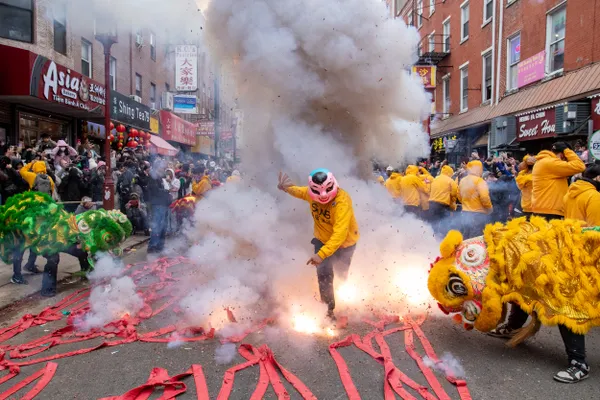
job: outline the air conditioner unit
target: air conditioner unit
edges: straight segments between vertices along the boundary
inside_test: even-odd
[[[174,107],[174,98],[172,93],[168,92],[164,92],[162,95],[161,102],[161,108],[168,111],[172,111]]]
[[[136,36],[136,44],[138,47],[142,47],[144,43],[144,41],[143,37],[141,33],[137,33]]]
[[[128,97],[131,97],[129,98],[137,102],[141,103],[142,101],[141,97],[140,97],[136,95],[132,95]]]
[[[591,111],[591,104],[588,102],[569,102],[567,103],[556,107],[556,134],[560,135],[572,133],[578,130],[578,132],[583,134],[587,133],[588,127],[583,125],[590,119]]]

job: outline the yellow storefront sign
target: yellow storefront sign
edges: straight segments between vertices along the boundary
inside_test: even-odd
[[[214,156],[215,150],[215,146],[214,139],[207,136],[196,136],[196,145],[192,149],[192,153],[202,153],[208,155]]]
[[[158,135],[159,133],[159,119],[154,117],[150,117],[150,132]]]

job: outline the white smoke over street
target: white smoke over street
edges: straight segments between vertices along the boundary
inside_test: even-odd
[[[195,227],[187,236],[197,243],[190,251],[190,257],[199,263],[204,279],[181,303],[189,323],[222,327],[228,324],[224,308],[232,310],[237,320],[244,322],[275,316],[285,325],[302,332],[319,331],[326,308],[320,303],[315,268],[305,265],[312,252],[312,219],[308,204],[276,191],[277,175],[280,170],[290,173],[297,185],[305,185],[310,171],[320,167],[328,168],[336,175],[340,184],[351,196],[361,235],[346,284],[338,290],[336,311],[358,315],[379,312],[400,313],[425,310],[428,305],[426,282],[427,270],[438,249],[431,228],[413,217],[405,215],[381,185],[365,180],[370,177],[370,158],[375,157],[397,164],[408,163],[428,154],[428,139],[420,123],[430,110],[430,100],[419,80],[410,76],[406,69],[416,61],[417,32],[399,20],[389,19],[384,3],[376,1],[350,0],[342,2],[331,0],[217,0],[203,3],[209,47],[236,81],[239,103],[244,112],[243,183],[210,192],[197,206]]]
[[[446,352],[440,358],[438,363],[436,363],[427,356],[423,358],[423,360],[426,366],[433,369],[438,372],[442,373],[446,376],[451,376],[457,378],[465,378],[466,376],[465,370],[459,360],[450,353]]]

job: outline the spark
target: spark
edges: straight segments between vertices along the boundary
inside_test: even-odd
[[[427,302],[429,298],[427,287],[427,272],[420,268],[412,267],[410,268],[404,268],[400,271],[399,271],[394,280],[394,283],[405,297],[410,304],[415,305],[421,305]]]
[[[330,327],[326,329],[327,335],[331,337],[337,336],[336,335],[336,333],[334,329]]]
[[[356,302],[358,298],[358,289],[355,285],[348,283],[344,283],[337,289],[336,298],[345,303],[350,304]]]
[[[302,314],[298,314],[293,317],[293,329],[298,332],[312,335],[317,333],[320,331],[319,324],[316,318],[312,317]]]

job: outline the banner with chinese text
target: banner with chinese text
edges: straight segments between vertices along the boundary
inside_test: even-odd
[[[197,81],[198,75],[198,51],[196,46],[190,45],[178,45],[176,48],[176,91],[195,91],[198,87]]]

